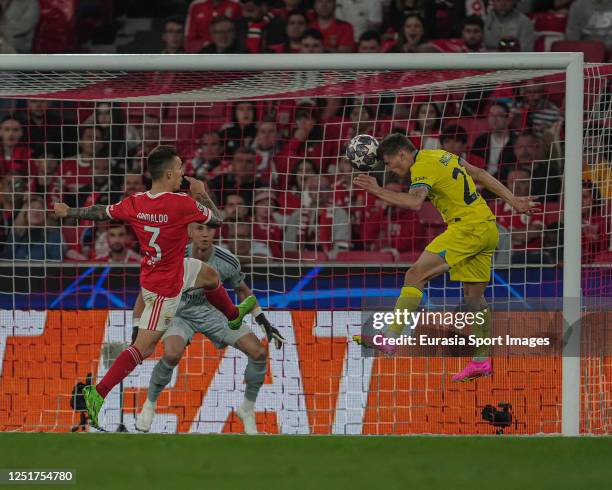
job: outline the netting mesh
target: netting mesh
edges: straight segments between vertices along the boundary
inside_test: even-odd
[[[365,358],[350,338],[360,330],[363,302],[395,299],[408,266],[446,225],[428,201],[418,213],[390,207],[352,186],[353,170],[343,156],[346,143],[356,134],[368,133],[380,138],[393,131],[407,134],[419,149],[445,149],[492,173],[518,195],[535,195],[542,203],[542,212],[526,218],[483,192],[496,216],[501,238],[487,295],[495,312],[495,322],[503,333],[548,328],[560,337],[561,314],[552,319],[537,312],[541,299],[562,297],[564,134],[564,74],[552,71],[499,71],[486,73],[466,70],[432,72],[96,73],[3,73],[0,77],[2,172],[1,282],[2,318],[0,325],[0,426],[7,430],[68,430],[79,423],[79,414],[69,406],[75,381],[104,376],[115,351],[131,337],[131,308],[138,290],[138,244],[130,228],[108,223],[57,221],[47,212],[57,200],[76,206],[112,203],[147,187],[146,156],[157,144],[175,144],[188,174],[205,180],[226,217],[216,242],[236,254],[262,307],[288,341],[281,351],[271,347],[268,373],[256,406],[260,430],[288,433],[491,433],[479,414],[486,404],[512,403],[517,423],[507,430],[518,433],[561,432],[561,357],[496,357],[494,377],[468,384],[454,385],[449,377],[460,370],[470,353],[439,351],[428,357]],[[612,426],[612,361],[608,352],[606,298],[611,291],[610,258],[610,124],[612,107],[610,66],[591,66],[585,70],[585,141],[582,202],[583,294],[591,299],[588,324],[583,333],[581,430],[591,433],[610,433]],[[245,356],[231,348],[218,352],[208,340],[196,335],[166,392],[160,397],[154,431],[235,432],[242,428],[233,411],[242,399]],[[123,419],[130,429],[142,403],[153,365],[162,354],[162,348],[127,378],[122,391],[112,391],[101,418],[111,430]],[[425,304],[448,308],[461,298],[461,285],[441,276],[427,285]],[[390,190],[407,190],[407,182],[380,173],[379,182]]]

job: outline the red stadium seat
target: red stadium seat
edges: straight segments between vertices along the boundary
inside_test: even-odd
[[[603,63],[606,58],[606,51],[605,46],[602,42],[582,40],[579,41],[563,40],[554,42],[551,47],[551,51],[556,52],[583,52],[585,56],[585,62],[598,63]]]
[[[375,263],[382,264],[392,262],[394,262],[394,257],[392,253],[388,252],[351,251],[347,251],[345,252],[339,252],[335,259],[338,262],[367,263]]]
[[[612,262],[612,251],[605,251],[600,253],[593,259],[593,263],[602,264],[611,264]]]
[[[543,12],[534,14],[532,18],[537,37],[534,48],[535,51],[550,51],[552,44],[557,41],[564,39],[565,30],[567,22],[567,15],[562,13],[554,12]]]
[[[544,225],[547,226],[559,222],[560,218],[561,206],[559,202],[547,202],[543,207],[544,221]]]
[[[453,120],[452,124],[457,124],[465,129],[468,137],[468,148],[471,148],[475,139],[482,133],[487,131],[488,125],[486,117],[480,117],[478,118],[462,118],[455,121]]]
[[[404,263],[413,263],[417,260],[420,255],[420,252],[414,251],[410,251],[412,252],[405,252],[400,254],[398,261]]]

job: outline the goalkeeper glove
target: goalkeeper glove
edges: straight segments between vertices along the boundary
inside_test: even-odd
[[[264,331],[266,335],[269,342],[273,341],[277,349],[280,349],[285,341],[284,337],[280,333],[269,321],[266,317],[264,313],[262,312],[255,317],[255,321],[261,326]]]

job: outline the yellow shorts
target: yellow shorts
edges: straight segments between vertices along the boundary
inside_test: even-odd
[[[491,265],[493,254],[497,246],[499,237],[495,220],[473,224],[454,223],[449,225],[447,229],[433,240],[424,250],[444,257],[450,268],[450,274],[451,280],[465,282],[489,282],[491,273]]]

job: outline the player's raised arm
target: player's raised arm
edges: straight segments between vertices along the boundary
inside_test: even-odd
[[[73,217],[79,219],[95,221],[103,221],[112,220],[106,210],[108,206],[102,205],[96,205],[80,208],[72,208],[63,203],[54,203],[54,212],[56,216],[60,218]]]
[[[201,181],[191,177],[184,177],[190,182],[190,192],[192,196],[196,201],[210,210],[211,214],[210,220],[205,224],[212,228],[219,227],[223,222],[223,216],[216,206],[213,200],[208,194],[206,190],[206,185]]]
[[[465,167],[467,171],[474,181],[480,183],[488,190],[496,195],[514,208],[516,212],[523,214],[531,214],[539,209],[540,204],[532,198],[528,196],[522,197],[515,196],[511,191],[492,175],[484,169],[474,166],[462,159],[461,165]]]
[[[411,187],[408,193],[399,192],[395,192],[384,188],[379,185],[374,177],[364,174],[360,174],[353,181],[356,186],[365,190],[375,195],[384,201],[397,207],[409,209],[416,211],[420,210],[424,201],[428,195],[429,187],[425,185],[415,185]]]

